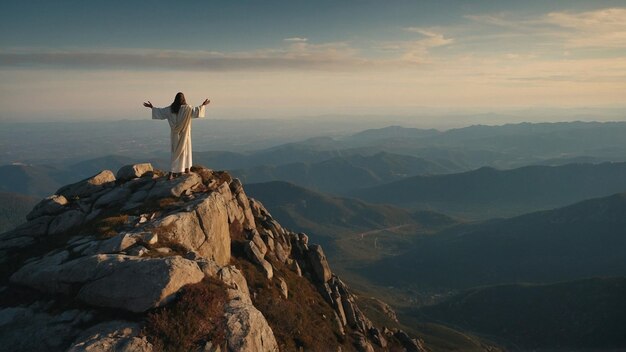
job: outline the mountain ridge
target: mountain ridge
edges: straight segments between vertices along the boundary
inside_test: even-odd
[[[109,344],[119,351],[149,351],[174,348],[239,351],[308,349],[381,350],[400,348],[413,351],[424,351],[423,341],[410,337],[401,330],[376,327],[360,310],[350,289],[331,271],[321,247],[308,242],[308,236],[284,229],[257,200],[247,198],[240,182],[227,173],[194,167],[190,173],[170,181],[149,163],[123,166],[116,174],[106,170],[79,182],[61,187],[51,196],[39,202],[27,216],[28,221],[11,231],[0,234],[0,258],[3,264],[0,314],[12,323],[0,333],[0,339],[13,345],[15,351],[36,349],[43,344],[53,349],[86,350]],[[209,307],[199,311],[186,304],[208,294]],[[41,333],[37,340],[27,338],[49,324],[63,330]],[[175,329],[170,324],[183,324],[188,331],[195,331],[202,325],[204,333],[198,336]],[[305,315],[295,320],[284,314],[296,309]],[[49,299],[59,296],[64,304]],[[122,312],[138,313],[134,317]],[[183,314],[179,319],[171,314]]]

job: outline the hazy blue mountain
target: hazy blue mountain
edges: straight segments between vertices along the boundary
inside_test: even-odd
[[[232,173],[246,183],[253,183],[273,181],[277,180],[286,181],[313,189],[341,194],[356,188],[373,186],[414,175],[423,174],[437,174],[449,172],[459,169],[448,163],[438,163],[418,158],[381,152],[377,154],[368,156],[356,155],[351,155],[343,157],[336,157],[316,163],[304,163],[304,162],[285,164],[275,166],[267,165],[241,170],[233,170]]]
[[[66,177],[63,170],[51,166],[39,165],[30,165],[17,164],[13,165],[6,165],[0,166],[0,191],[40,197],[47,196],[63,185]]]
[[[471,168],[490,166],[502,168],[510,168],[540,163],[544,160],[585,156],[608,160],[624,161],[626,153],[626,141],[622,138],[626,133],[626,122],[564,122],[562,123],[524,123],[495,126],[477,125],[440,132],[436,130],[426,130],[394,126],[363,131],[349,136],[315,140],[315,142],[290,143],[289,147],[293,149],[297,147],[310,149],[314,146],[318,150],[344,150],[357,149],[366,150],[370,153],[382,151],[425,158],[431,160],[438,154],[450,154],[447,158],[458,164],[464,164]]]
[[[435,129],[426,129],[410,128],[399,126],[390,126],[382,128],[366,130],[352,135],[343,139],[344,142],[347,142],[363,144],[371,143],[376,141],[401,138],[421,138],[441,135],[443,133]]]
[[[582,200],[626,191],[626,163],[603,163],[601,164],[571,164],[559,166],[530,166],[509,170],[498,170],[486,167],[463,173],[426,176],[415,176],[383,185],[354,191],[351,195],[369,202],[386,203],[411,207],[427,208],[446,213],[482,219],[521,214],[529,211],[554,208]]]
[[[447,289],[467,288],[482,285],[529,282],[544,283],[600,276],[626,276],[626,193],[585,201],[559,209],[532,213],[508,219],[487,221],[483,223],[459,225],[433,236],[418,237],[408,253],[377,262],[364,269],[362,274],[381,284],[390,285],[431,287]]]
[[[26,221],[25,217],[38,202],[40,198],[12,193],[4,192],[0,192],[0,233],[10,230],[25,222]]]
[[[282,181],[264,183],[246,184],[246,190],[248,195],[261,201],[273,215],[288,227],[306,232],[320,237],[337,238],[348,233],[358,233],[363,231],[386,228],[391,226],[411,224],[420,224],[424,226],[433,227],[451,224],[454,220],[444,215],[426,211],[413,212],[392,206],[371,204],[359,200],[334,196],[314,191]]]
[[[548,284],[514,284],[472,288],[436,305],[411,310],[409,314],[427,321],[435,321],[453,326],[484,336],[489,336],[492,340],[503,343],[513,350],[534,350],[539,348],[556,350],[607,349],[622,348],[626,343],[626,335],[624,329],[626,322],[626,277],[598,278]]]

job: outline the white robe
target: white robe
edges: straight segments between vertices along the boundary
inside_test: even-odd
[[[157,119],[162,120],[167,119],[171,129],[171,172],[180,173],[187,169],[191,168],[192,164],[191,124],[191,118],[205,117],[205,106],[203,105],[193,108],[188,105],[182,105],[177,115],[172,113],[169,106],[164,108],[152,108],[152,119]]]

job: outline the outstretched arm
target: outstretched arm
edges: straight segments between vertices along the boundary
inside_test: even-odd
[[[205,99],[205,100],[200,106],[196,107],[193,108],[192,113],[192,118],[197,118],[204,117],[205,115],[205,106],[209,104],[210,102],[210,100],[209,99]]]
[[[160,119],[158,120],[168,119],[168,118],[171,113],[170,107],[161,108],[157,108],[153,106],[153,105],[150,101],[142,103],[144,107],[151,108],[152,112],[152,119]]]

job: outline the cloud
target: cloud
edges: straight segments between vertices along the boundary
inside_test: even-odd
[[[299,37],[291,37],[289,38],[285,38],[284,41],[289,42],[307,42],[308,40],[307,38]]]
[[[563,29],[569,30],[570,35],[565,36],[565,46],[571,48],[626,48],[626,8],[609,8],[579,13],[563,12],[553,12],[546,15],[543,19],[543,22],[557,26]]]
[[[406,27],[402,29],[407,32],[420,34],[423,38],[415,40],[403,41],[387,42],[381,47],[386,50],[398,51],[402,52],[400,59],[403,61],[413,63],[422,63],[429,62],[430,49],[449,45],[455,41],[451,38],[447,38],[444,34],[432,29],[417,27]]]
[[[214,71],[280,70],[320,70],[355,69],[371,66],[373,61],[358,57],[355,50],[345,43],[334,43],[312,44],[302,41],[294,41],[288,47],[276,49],[265,49],[247,52],[230,52],[144,49],[88,49],[54,50],[47,49],[7,50],[0,52],[0,67],[59,67],[69,69],[160,69]]]
[[[512,13],[485,14],[479,15],[469,15],[463,16],[477,24],[485,26],[498,27],[499,35],[522,35],[545,41],[549,40],[554,45],[558,45],[570,49],[607,49],[626,48],[626,8],[605,8],[591,11],[577,12],[558,11],[532,16],[519,16]]]

